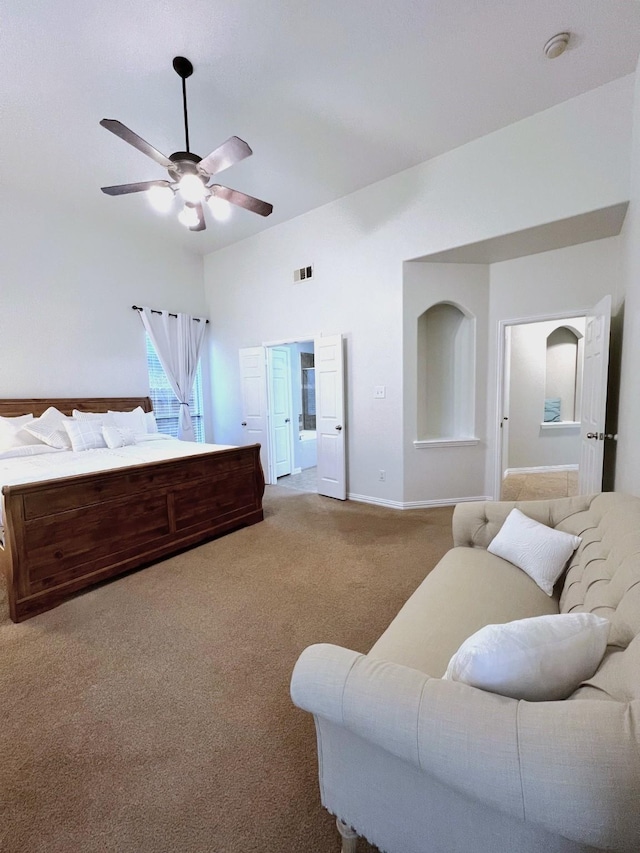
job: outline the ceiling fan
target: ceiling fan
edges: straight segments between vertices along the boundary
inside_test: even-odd
[[[241,192],[215,183],[209,184],[210,177],[253,154],[248,144],[236,136],[231,137],[203,159],[189,150],[189,136],[186,91],[186,79],[193,74],[193,65],[187,58],[178,56],[173,59],[173,68],[182,80],[183,107],[186,143],[186,151],[178,151],[167,157],[119,121],[112,119],[102,119],[99,124],[154,160],[168,170],[171,180],[156,180],[105,187],[101,188],[104,193],[113,196],[147,191],[151,203],[157,209],[166,213],[171,207],[178,192],[184,201],[184,207],[177,216],[181,222],[192,231],[201,231],[206,229],[203,203],[206,202],[215,218],[226,219],[229,213],[228,202],[263,216],[271,215],[273,205]]]

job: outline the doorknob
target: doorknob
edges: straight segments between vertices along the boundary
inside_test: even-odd
[[[246,420],[245,422],[244,420],[241,424],[241,426],[245,427],[247,424]]]
[[[290,422],[290,418],[285,418],[285,423],[289,423]]]
[[[592,433],[590,432],[586,434],[586,438],[589,439],[597,439],[598,437],[597,433]]]
[[[335,429],[338,431],[340,431],[342,430],[342,426],[340,425],[336,425]]]

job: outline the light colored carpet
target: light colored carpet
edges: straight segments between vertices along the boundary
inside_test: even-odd
[[[312,718],[292,705],[289,696],[290,675],[298,654],[311,642],[331,642],[366,651],[433,565],[451,545],[450,509],[397,511],[268,487],[265,521],[101,586],[20,625],[9,623],[4,602],[0,626],[0,849],[5,853],[297,853],[338,853],[339,845],[332,818],[319,805],[315,736]],[[359,853],[373,850],[360,841]]]
[[[501,499],[510,501],[519,500],[529,500],[548,499],[578,495],[578,471],[556,471],[544,473],[510,474],[503,478]]]

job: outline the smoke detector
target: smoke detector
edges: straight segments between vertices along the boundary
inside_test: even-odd
[[[565,52],[569,42],[570,36],[569,32],[563,32],[555,35],[547,41],[543,49],[544,55],[549,59],[555,59]]]

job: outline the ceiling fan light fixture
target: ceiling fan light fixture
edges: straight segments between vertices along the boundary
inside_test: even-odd
[[[152,207],[157,211],[161,213],[165,213],[169,212],[173,205],[174,195],[173,190],[168,186],[152,186],[147,192],[147,197]]]
[[[218,221],[225,221],[229,219],[231,215],[231,205],[227,200],[212,194],[207,201],[210,210],[213,217]]]
[[[202,202],[206,195],[206,189],[202,178],[195,174],[189,173],[182,176],[178,184],[179,190],[185,202],[194,203]]]
[[[185,206],[178,215],[179,221],[186,227],[191,228],[197,226],[199,222],[199,218],[196,209],[186,204]]]

